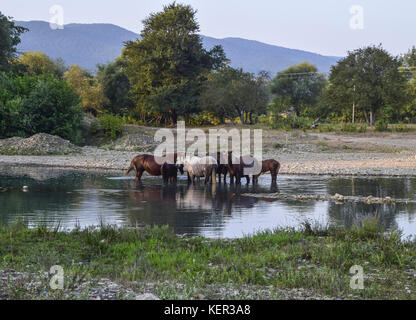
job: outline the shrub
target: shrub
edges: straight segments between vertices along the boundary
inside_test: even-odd
[[[190,126],[210,125],[216,125],[220,124],[220,118],[216,117],[214,113],[206,111],[203,111],[198,114],[191,117],[188,122]]]
[[[367,125],[365,123],[361,123],[358,128],[358,132],[361,133],[366,133],[367,131]]]
[[[341,131],[344,132],[351,132],[349,133],[357,132],[357,128],[356,124],[348,122],[344,122],[346,123],[342,123],[341,127]]]
[[[82,112],[79,106],[80,102],[79,99],[69,87],[65,80],[58,79],[51,76],[18,76],[10,74],[6,75],[4,73],[0,75],[0,112],[1,116],[0,125],[0,137],[9,137],[16,136],[27,137],[41,132],[59,136],[72,142],[79,143],[81,139],[81,126]]]
[[[272,125],[272,128],[277,129],[282,129],[286,130],[297,129],[307,130],[308,129],[312,126],[313,122],[312,120],[306,117],[301,117],[294,115],[292,115],[285,118],[281,118]]]
[[[264,114],[263,114],[259,116],[258,115],[257,122],[261,124],[265,124],[269,125],[272,124],[272,117],[270,116],[268,116]]]
[[[100,123],[106,135],[114,139],[120,134],[121,134],[123,125],[123,120],[120,116],[116,116],[111,114],[105,114],[99,117]]]
[[[410,129],[407,125],[403,123],[398,123],[400,124],[393,124],[391,128],[392,132],[409,132],[410,130]]]
[[[380,132],[387,131],[388,129],[388,125],[386,121],[384,120],[378,120],[376,123],[375,127],[375,131]]]
[[[336,131],[336,126],[332,124],[323,124],[325,125],[320,125],[318,128],[319,132],[323,133],[327,132],[331,132]]]

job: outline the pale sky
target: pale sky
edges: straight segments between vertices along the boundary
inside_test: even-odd
[[[202,34],[216,38],[239,37],[291,48],[305,50],[327,55],[344,56],[348,51],[367,45],[382,43],[385,48],[395,55],[406,52],[411,46],[416,45],[415,31],[416,27],[416,0],[410,0],[262,0],[184,0],[176,2],[189,4],[198,10],[197,17],[200,24]],[[163,5],[173,1],[170,0],[30,0],[1,0],[0,11],[7,16],[11,16],[16,20],[39,20],[50,21],[52,15],[48,12],[53,5],[61,5],[64,11],[64,23],[112,23],[138,33],[142,27],[141,21],[150,13],[160,11]],[[360,19],[360,11],[355,11],[354,17],[350,12],[352,5],[363,9],[363,19]],[[351,29],[351,19],[355,28]]]

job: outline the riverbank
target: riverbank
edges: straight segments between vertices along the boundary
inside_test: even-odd
[[[416,259],[416,242],[400,241],[400,236],[394,233],[386,235],[380,231],[376,222],[372,220],[364,223],[360,228],[345,230],[314,227],[306,222],[301,230],[276,230],[234,240],[211,240],[203,238],[189,238],[176,236],[169,228],[119,229],[105,227],[64,232],[43,227],[27,229],[21,222],[9,227],[0,226],[0,299],[221,299],[416,299],[415,269]],[[51,290],[48,272],[53,265],[62,266],[64,273],[64,290]],[[364,289],[352,289],[350,268],[355,265],[362,266],[364,273]]]
[[[409,152],[393,153],[341,153],[309,152],[281,153],[277,151],[273,152],[269,151],[262,156],[266,159],[273,158],[277,160],[281,163],[280,174],[305,175],[349,175],[360,176],[364,175],[381,176],[416,176],[416,161],[414,153]],[[60,168],[109,170],[120,171],[128,168],[132,159],[139,152],[105,150],[94,147],[83,147],[82,153],[62,156],[60,155],[42,156],[24,155],[0,155],[0,166],[27,166]]]
[[[380,176],[416,176],[416,135],[407,133],[397,134],[387,133],[353,134],[326,133],[312,132],[307,133],[299,131],[286,132],[267,129],[263,131],[263,159],[277,159],[281,164],[280,174],[307,175]],[[64,144],[61,138],[42,134],[20,141],[27,147],[22,149],[23,155],[13,155],[7,151],[0,155],[0,166],[23,166],[80,169],[112,170],[119,171],[127,169],[133,157],[141,153],[152,153],[150,144],[155,133],[155,128],[128,126],[124,135],[115,141],[100,147],[92,146],[66,148],[63,153],[62,147],[54,150],[53,146]],[[44,155],[37,155],[44,149],[48,152]],[[14,138],[3,140],[3,144],[10,141]],[[28,154],[32,149],[37,151],[33,154]],[[39,136],[44,139],[34,139]]]

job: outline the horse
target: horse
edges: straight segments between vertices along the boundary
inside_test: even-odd
[[[191,157],[186,157],[184,160],[184,165],[186,170],[188,174],[188,181],[193,183],[196,176],[199,182],[200,177],[205,177],[205,184],[211,181],[211,183],[216,183],[216,174],[218,166],[216,159],[210,156],[200,157],[195,156]]]
[[[155,158],[153,155],[143,154],[137,156],[132,160],[129,168],[127,169],[126,174],[127,176],[132,170],[136,169],[136,182],[141,181],[141,178],[144,171],[148,173],[153,176],[161,176],[162,174],[161,168],[163,163],[167,162],[161,158]],[[177,161],[177,153],[173,154],[174,163],[178,162]]]
[[[182,175],[184,173],[184,169],[183,171],[184,165],[182,164],[170,164],[166,162],[162,165],[161,169],[163,180],[166,183],[170,182],[175,183],[177,182],[177,173],[179,170]]]
[[[277,161],[273,159],[270,159],[262,161],[262,167],[261,172],[257,175],[253,175],[253,183],[257,183],[258,182],[258,178],[261,174],[265,173],[270,172],[272,179],[272,183],[276,183],[278,172],[279,174],[280,168],[280,163]]]
[[[252,168],[254,164],[254,160],[251,160],[252,164],[246,164],[247,162],[247,157],[249,156],[242,156],[241,155],[239,159],[232,155],[232,151],[228,152],[228,171],[230,175],[230,183],[234,183],[234,179],[235,177],[236,181],[237,184],[241,184],[241,177],[245,177],[248,185],[250,183],[250,179],[249,175],[244,175],[244,168]]]
[[[227,156],[220,152],[216,152],[218,153],[211,154],[207,154],[207,156],[211,156],[215,158],[216,158],[218,166],[217,170],[218,178],[218,179],[221,184],[221,175],[224,175],[224,183],[226,183],[226,178],[228,171]]]

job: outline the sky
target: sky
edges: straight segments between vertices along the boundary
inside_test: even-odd
[[[216,38],[237,37],[264,42],[270,44],[335,56],[345,56],[347,52],[367,45],[380,44],[394,55],[404,53],[416,44],[415,32],[416,28],[416,0],[255,0],[180,0],[176,2],[192,5],[198,11],[197,16],[202,34]],[[150,14],[161,10],[163,6],[172,2],[171,0],[14,0],[1,0],[0,12],[17,20],[39,20],[50,21],[54,14],[49,13],[52,6],[59,5],[63,10],[63,23],[111,23],[138,33],[142,30],[142,21]]]

